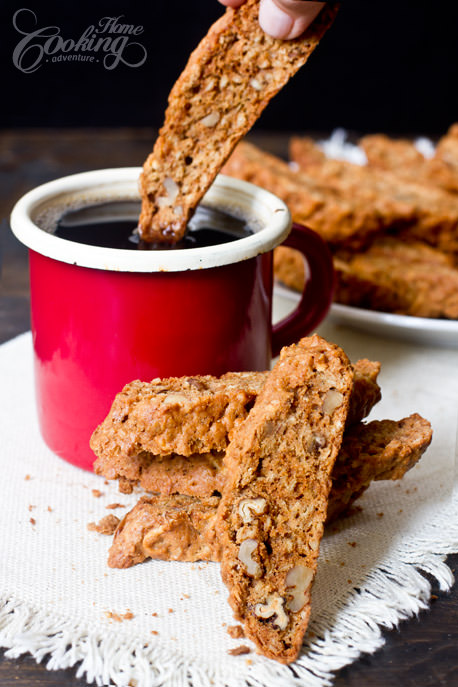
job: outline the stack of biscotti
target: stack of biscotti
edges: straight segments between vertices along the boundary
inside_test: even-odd
[[[310,614],[309,593],[315,570],[324,522],[342,515],[373,479],[398,479],[419,459],[431,440],[430,423],[415,414],[400,421],[361,422],[381,396],[377,380],[380,364],[361,359],[352,367],[342,350],[315,335],[285,349],[271,373],[230,373],[217,379],[207,376],[154,380],[149,384],[133,381],[116,397],[109,415],[92,436],[91,445],[97,456],[95,471],[110,479],[118,479],[123,492],[140,486],[148,492],[118,526],[109,555],[111,567],[128,567],[149,557],[182,561],[221,560],[223,577],[230,591],[230,602],[246,633],[262,653],[285,663],[295,660]]]
[[[458,125],[454,125],[439,142],[433,157],[427,160],[410,141],[389,139],[385,136],[367,136],[359,143],[367,158],[367,165],[358,165],[347,161],[328,158],[311,138],[292,137],[289,150],[290,164],[245,142],[238,146],[224,167],[224,173],[250,181],[275,193],[287,203],[295,220],[312,228],[326,240],[333,253],[337,280],[335,302],[376,310],[421,317],[458,319]],[[302,290],[305,277],[302,257],[290,248],[280,247],[275,250],[275,274],[278,280],[298,291]]]

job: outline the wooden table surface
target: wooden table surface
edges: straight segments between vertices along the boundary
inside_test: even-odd
[[[143,129],[112,130],[62,130],[6,131],[0,132],[0,241],[1,263],[0,298],[0,343],[29,329],[29,302],[27,256],[26,251],[9,232],[8,216],[15,201],[24,193],[39,184],[64,175],[99,168],[140,165],[150,150],[154,137],[152,131]],[[398,629],[384,632],[386,643],[376,654],[365,656],[337,674],[333,685],[339,687],[458,687],[458,585],[448,593],[441,593],[433,584],[431,608],[415,618],[401,623]],[[7,660],[0,649],[0,687],[27,685],[31,687],[84,687],[86,681],[75,678],[76,669],[51,672],[28,656],[15,660]],[[283,154],[286,149],[287,136],[257,134],[253,140],[272,152]],[[448,561],[452,569],[458,568],[458,555],[453,555]]]

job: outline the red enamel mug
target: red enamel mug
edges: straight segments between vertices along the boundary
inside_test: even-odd
[[[254,234],[220,245],[188,249],[140,251],[98,247],[73,242],[53,235],[52,227],[67,209],[116,200],[138,199],[137,183],[140,168],[122,168],[87,172],[58,179],[34,189],[17,202],[11,216],[11,227],[16,237],[30,249],[31,323],[33,338],[37,408],[42,435],[49,448],[60,457],[80,467],[91,470],[94,457],[89,447],[90,435],[107,414],[115,395],[134,378],[149,381],[156,377],[207,374],[219,375],[227,371],[266,370],[281,348],[314,330],[328,311],[332,297],[334,279],[331,255],[322,239],[307,228],[292,224],[287,206],[274,195],[252,184],[220,175],[204,198],[205,205],[238,209],[243,215],[254,219]],[[300,303],[291,314],[275,326],[271,325],[273,282],[272,249],[282,243],[301,251],[306,261],[308,277]]]

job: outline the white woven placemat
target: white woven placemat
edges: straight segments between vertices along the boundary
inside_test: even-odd
[[[446,589],[454,580],[444,560],[447,553],[458,551],[458,501],[452,499],[457,409],[457,397],[453,389],[458,370],[458,352],[432,351],[389,341],[384,342],[328,324],[320,332],[341,345],[353,359],[365,356],[383,360],[381,382],[384,397],[373,417],[399,418],[417,410],[433,422],[434,440],[423,460],[399,483],[376,483],[360,501],[363,511],[344,520],[324,537],[314,591],[310,633],[293,671],[257,655],[229,656],[228,650],[248,641],[231,639],[225,628],[233,622],[217,564],[193,564],[150,561],[127,570],[110,570],[105,563],[111,538],[87,530],[87,524],[111,512],[121,515],[126,509],[106,510],[107,505],[117,501],[129,507],[135,498],[119,494],[115,486],[61,461],[46,448],[39,435],[34,405],[30,333],[0,346],[0,466],[4,487],[0,504],[0,642],[10,658],[28,652],[52,669],[74,666],[78,675],[98,684],[145,687],[154,685],[206,687],[321,685],[330,684],[332,672],[355,659],[362,652],[371,652],[383,644],[380,627],[390,627],[428,605],[430,586],[419,570],[428,571]],[[120,622],[106,616],[110,614],[129,615]],[[98,499],[92,494],[92,488],[104,492]]]

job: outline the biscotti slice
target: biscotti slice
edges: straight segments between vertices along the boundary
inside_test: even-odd
[[[361,139],[360,144],[366,154],[370,167],[389,171],[401,179],[432,187],[437,187],[450,193],[458,193],[458,129],[455,124],[444,137],[439,141],[434,156],[430,158],[425,158],[412,141],[403,139],[393,139],[381,134],[366,136]]]
[[[332,487],[328,504],[327,523],[332,522],[348,511],[350,506],[366,491],[372,481],[391,480],[398,480],[418,462],[432,441],[432,429],[429,421],[415,413],[399,421],[384,420],[355,425],[345,433],[341,448],[332,473]]]
[[[187,457],[175,454],[165,455],[154,455],[144,450],[137,455],[122,461],[120,454],[116,455],[117,470],[115,475],[119,480],[119,488],[122,493],[131,493],[135,485],[139,485],[148,492],[165,495],[180,494],[205,498],[211,496],[216,492],[222,493],[225,478],[224,473],[224,465],[225,451],[193,454]],[[380,363],[361,358],[353,367],[353,383],[344,437],[351,427],[357,424],[368,415],[372,408],[381,399],[381,392],[377,380],[380,369]],[[104,462],[104,476],[112,478],[112,468]],[[97,470],[101,470],[101,460],[96,465]],[[238,415],[234,415],[234,421],[238,419]],[[264,373],[258,373],[264,378]],[[241,406],[245,412],[245,406]]]
[[[258,23],[259,0],[249,0],[236,10],[229,8],[212,27],[191,56],[184,70],[171,90],[164,123],[151,155],[146,160],[140,180],[142,207],[139,223],[140,238],[149,241],[175,243],[183,236],[189,218],[238,141],[247,133],[271,99],[307,60],[332,22],[337,11],[336,2],[326,5],[312,24],[301,37],[288,41],[279,40],[266,35]]]
[[[258,185],[277,195],[287,204],[294,221],[304,224],[319,234],[332,248],[343,244],[358,247],[366,245],[373,235],[379,233],[386,228],[387,223],[370,203],[355,203],[351,195],[332,188],[326,183],[314,179],[308,174],[295,171],[283,160],[262,150],[243,140],[235,149],[223,168],[223,173]],[[413,214],[407,207],[403,212],[402,220],[412,219]]]
[[[170,497],[142,497],[133,509],[127,513],[117,527],[109,554],[108,565],[114,568],[126,568],[141,562],[148,557],[165,560],[191,561],[204,560],[219,560],[218,547],[215,528],[216,512],[221,497],[211,497],[202,499],[181,495]]]
[[[268,374],[267,373],[229,373],[218,379],[210,376],[174,378],[153,381],[149,384],[136,381],[126,386],[116,398],[106,419],[96,430],[91,440],[91,446],[98,457],[94,465],[95,472],[109,479],[119,479],[120,492],[129,493],[137,482],[144,490],[165,494],[178,493],[202,497],[210,496],[222,488],[220,469],[223,455],[231,436],[246,417]],[[381,365],[377,362],[362,359],[353,366],[354,379],[347,425],[359,422],[381,398],[380,388],[376,381]]]
[[[182,456],[174,454],[163,456],[153,456],[148,453],[144,452],[124,463],[119,478],[119,492],[124,493],[131,493],[137,484],[147,492],[165,495],[180,494],[204,498],[212,495],[216,492],[221,493],[224,485],[224,452],[215,453],[194,454],[190,456]]]
[[[421,317],[458,319],[458,268],[454,266],[451,257],[424,243],[416,241],[409,241],[391,237],[384,237],[376,240],[370,248],[365,252],[340,256],[334,260],[337,276],[335,298],[339,303],[376,310]]]
[[[236,148],[223,169],[223,173],[254,183],[276,194],[287,204],[295,221],[306,225],[318,233],[334,249],[344,249],[358,250],[366,248],[376,236],[389,231],[412,240],[421,240],[451,255],[454,260],[458,260],[456,241],[458,222],[458,197],[440,189],[402,180],[388,172],[372,173],[372,177],[377,177],[377,183],[368,185],[363,178],[370,173],[365,169],[344,161],[327,160],[322,172],[319,165],[312,166],[307,170],[293,171],[287,163],[245,142],[241,142]]]
[[[446,180],[441,176],[441,185],[446,188],[449,192],[458,193],[458,122],[451,125],[446,135],[441,138],[438,142],[433,160],[438,164],[443,165],[441,170]]]
[[[385,228],[398,230],[406,220],[419,233],[423,233],[426,240],[433,245],[437,245],[448,237],[456,236],[457,215],[458,209],[457,198],[441,188],[441,184],[448,185],[443,173],[453,185],[453,180],[450,176],[451,167],[436,156],[431,159],[425,159],[409,141],[397,141],[376,135],[375,140],[386,141],[386,148],[391,150],[387,157],[392,157],[392,169],[382,169],[368,165],[357,165],[345,160],[329,159],[324,156],[320,159],[310,151],[314,145],[313,140],[293,137],[290,143],[290,157],[307,176],[320,183],[326,184],[331,190],[346,194],[356,206],[370,206],[383,217]],[[362,140],[367,143],[372,137]],[[447,136],[442,141],[446,146]]]
[[[349,406],[346,421],[346,430],[352,426],[359,423],[368,416],[373,407],[381,400],[381,390],[377,380],[381,367],[380,362],[362,358],[352,365],[353,373],[353,383],[351,391]]]
[[[227,477],[217,519],[218,536],[222,547],[222,577],[229,590],[229,600],[237,619],[243,623],[245,635],[252,639],[261,653],[280,662],[289,663],[297,657],[310,616],[310,595],[327,508],[333,466],[342,440],[353,381],[352,369],[344,351],[316,335],[283,349],[278,362],[266,381],[248,417],[230,444],[226,454]]]
[[[334,269],[336,277],[334,300],[338,303],[367,309],[404,314],[414,314],[421,311],[423,316],[433,312],[438,313],[450,310],[448,300],[442,298],[448,291],[452,297],[456,291],[454,286],[458,273],[451,265],[447,266],[447,256],[422,243],[422,252],[435,252],[438,259],[437,275],[428,265],[415,262],[407,255],[413,244],[405,241],[392,238],[388,239],[391,243],[398,243],[401,250],[393,251],[392,260],[388,255],[384,265],[382,256],[377,254],[382,243],[387,241],[382,238],[375,241],[368,251],[355,253],[345,252],[341,255],[338,250],[334,257]],[[274,252],[274,277],[289,288],[302,293],[305,280],[304,260],[299,252],[285,246],[278,246]],[[426,287],[427,298],[419,301],[417,294]],[[431,299],[431,306],[427,303]]]
[[[112,567],[123,568],[139,563],[149,557],[185,561],[209,560],[220,561],[221,548],[215,533],[216,512],[220,497],[195,498],[178,494],[171,496],[156,496],[143,497],[123,519],[118,527],[109,552],[108,565]],[[430,423],[416,413],[398,422],[386,420],[356,425],[345,432],[341,447],[332,472],[332,485],[329,497],[326,524],[330,523],[347,512],[352,503],[367,489],[373,480],[399,480],[418,461],[431,442],[432,433]]]
[[[326,185],[330,192],[338,193],[350,199],[355,208],[371,208],[374,213],[379,215],[385,228],[389,228],[402,222],[413,221],[418,215],[417,203],[421,201],[421,188],[410,185],[405,185],[401,193],[399,188],[400,180],[393,176],[367,166],[353,163],[346,160],[328,158],[313,140],[307,137],[291,137],[289,145],[289,155],[299,172],[318,183]],[[418,199],[412,194],[415,189]]]
[[[90,445],[98,459],[95,464],[95,471],[111,480],[117,477],[126,461],[146,451],[153,455],[168,455],[173,453],[184,456],[200,453],[225,450],[233,432],[246,417],[265,380],[267,373],[242,372],[225,374],[218,378],[209,375],[188,377],[157,379],[149,383],[137,380],[127,385],[115,398],[108,416],[92,435]]]

